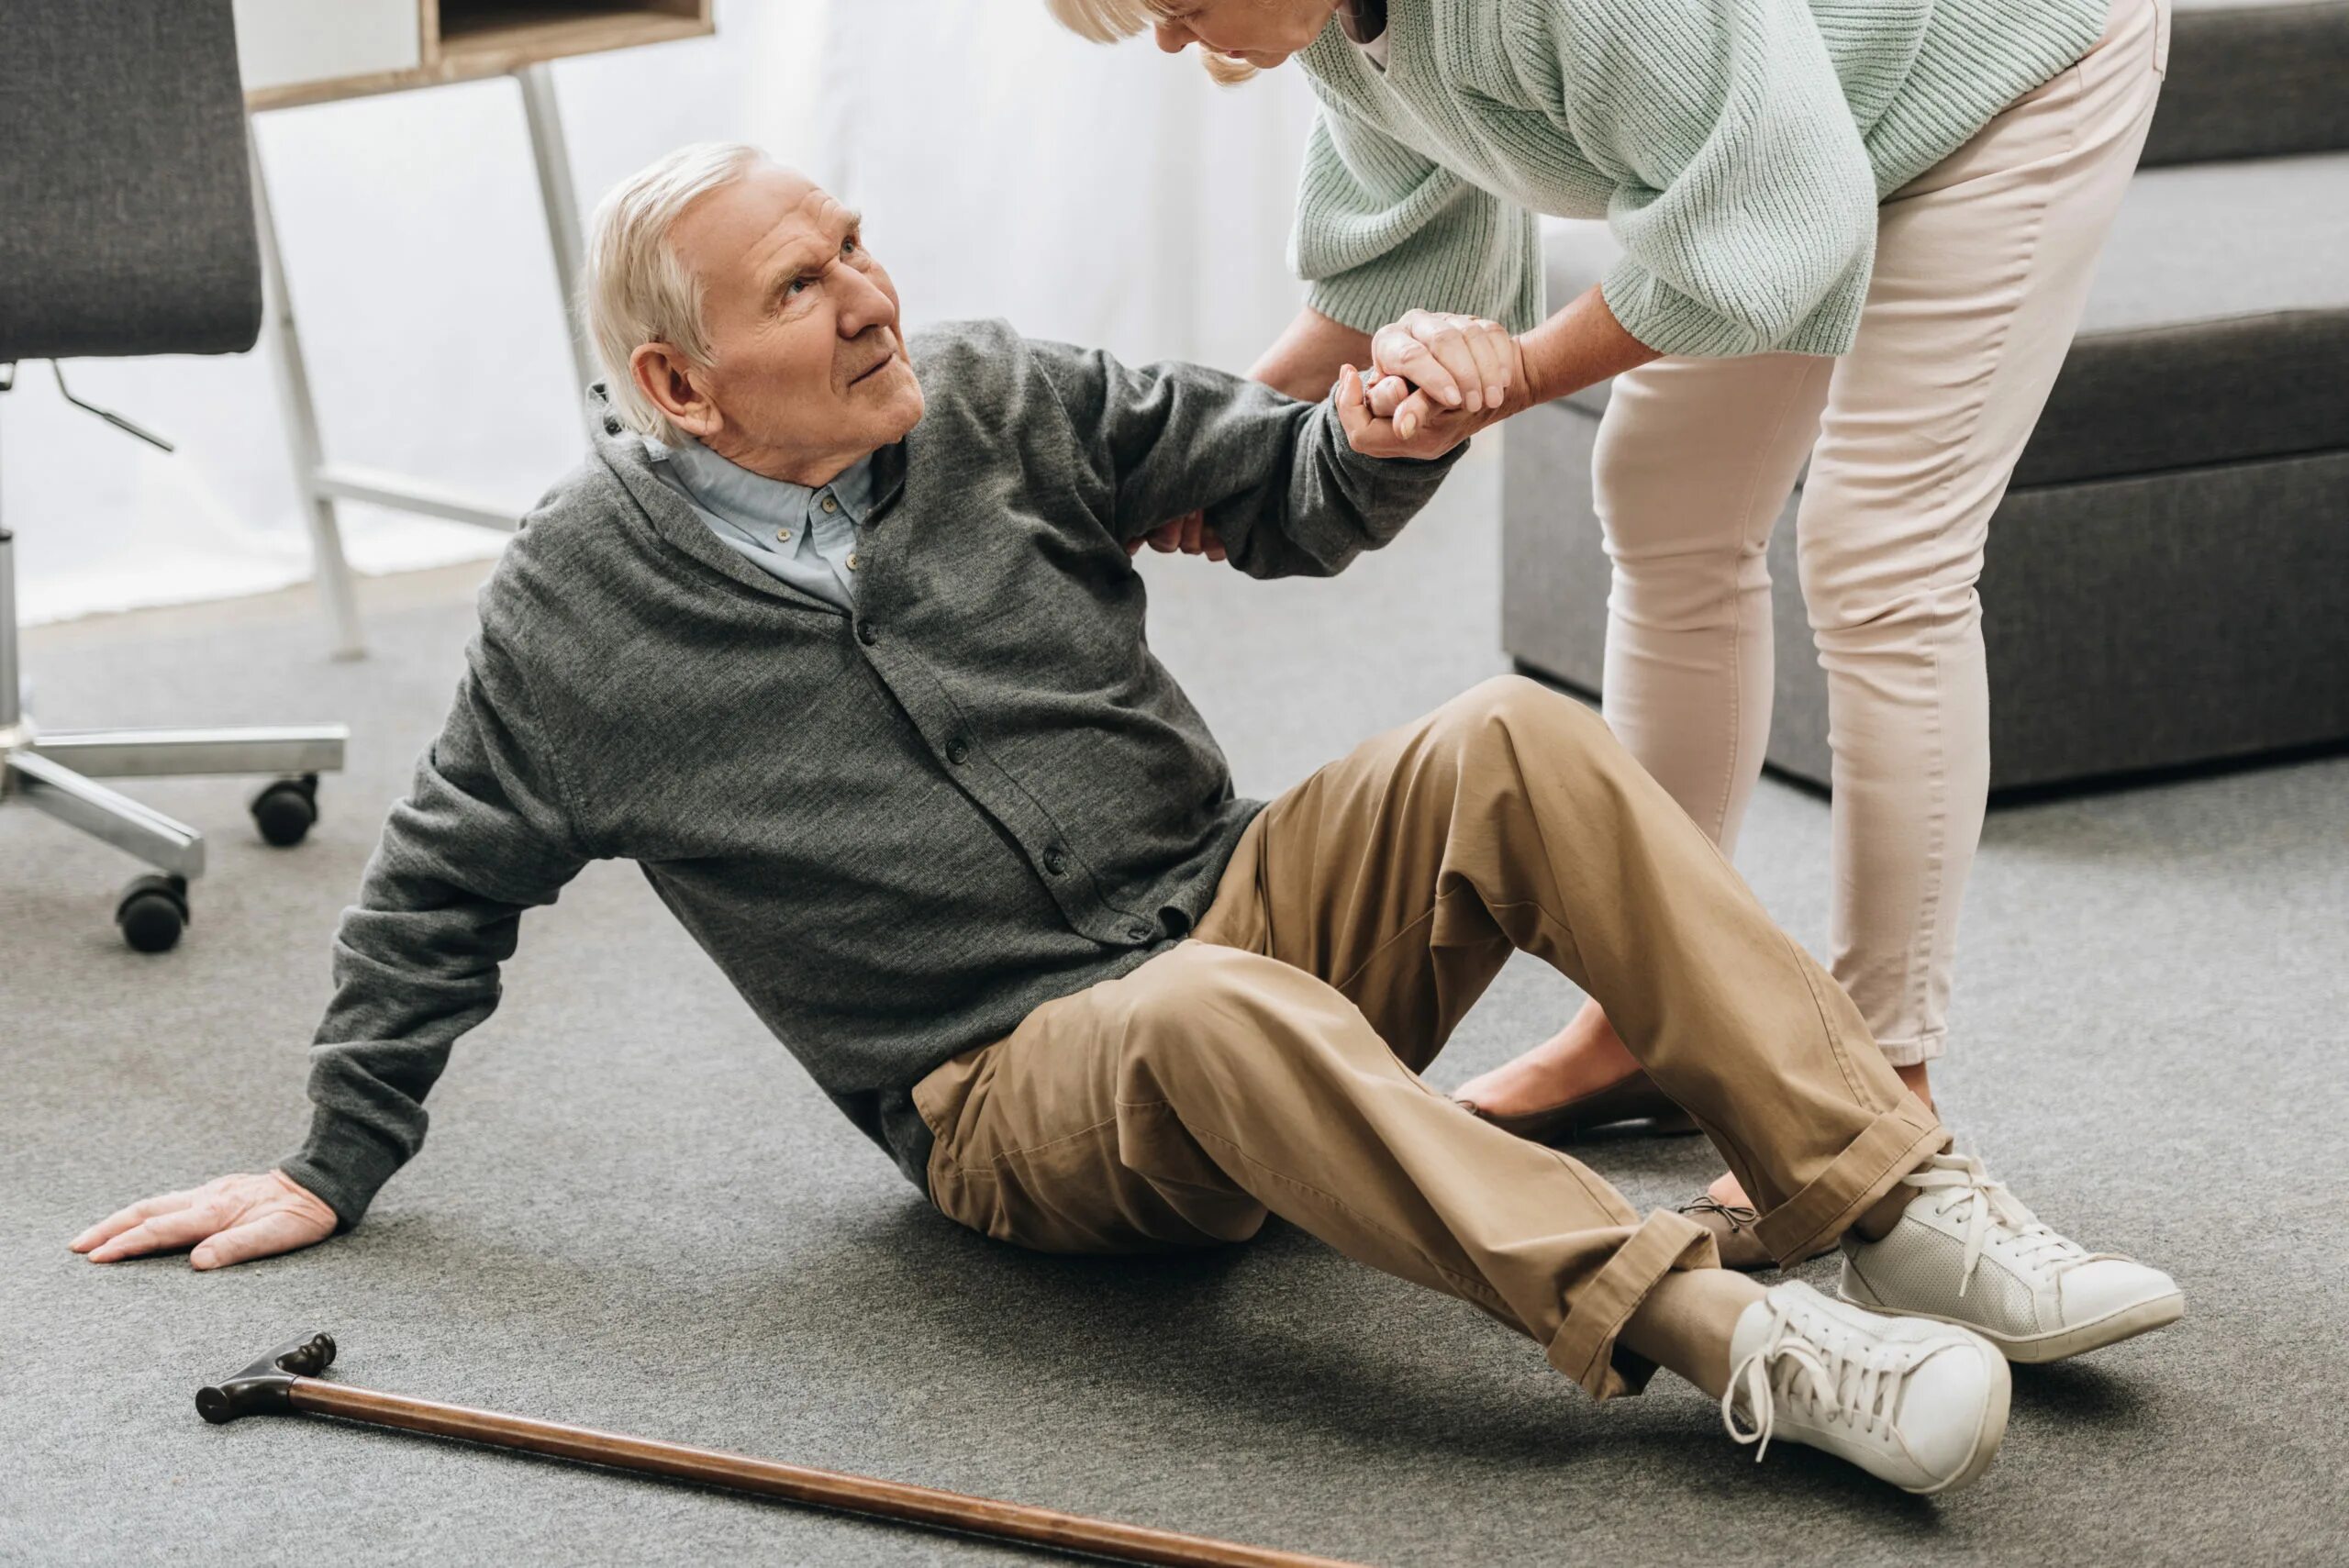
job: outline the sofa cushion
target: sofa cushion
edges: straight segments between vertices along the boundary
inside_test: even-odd
[[[1990,784],[1995,799],[2063,784],[2349,742],[2349,528],[2343,526],[2349,450],[2077,484],[2009,489],[1995,517],[1979,593],[1991,695]],[[1611,573],[1588,481],[1598,422],[1564,403],[1520,415],[1503,445],[1502,628],[1504,646],[1523,667],[1597,695],[1605,666]],[[1777,518],[1769,548],[1776,695],[1767,759],[1776,769],[1824,786],[1830,783],[1827,695],[1801,592],[1793,501]]]
[[[2230,158],[2267,157],[2349,149],[2349,0],[2176,0],[2168,73],[2143,160],[2146,167]]]
[[[2017,484],[2047,484],[2349,447],[2349,153],[2150,170],[2132,180],[2100,263],[2079,333],[2016,474]],[[1553,308],[1596,284],[1619,252],[1602,223],[1553,221],[1545,237],[1550,295]],[[1604,384],[1569,399],[1593,413],[1605,407]]]

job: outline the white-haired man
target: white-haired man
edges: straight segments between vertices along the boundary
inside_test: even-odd
[[[73,1242],[98,1262],[188,1245],[199,1268],[292,1250],[350,1227],[424,1136],[424,1100],[459,1034],[488,1015],[520,920],[593,858],[629,859],[834,1101],[955,1221],[1031,1249],[1101,1252],[1238,1242],[1276,1212],[1356,1258],[1464,1299],[1545,1346],[1550,1361],[1599,1398],[1637,1389],[1660,1362],[1721,1396],[1732,1432],[1825,1447],[1914,1492],[1964,1485],[1988,1463],[2005,1427],[2007,1362],[2075,1354],[2175,1318],[2178,1292],[2155,1270],[2086,1252],[2032,1218],[1898,1084],[1842,993],[1765,915],[1711,843],[1582,707],[1522,680],[1496,680],[1334,762],[1266,806],[1237,798],[1213,739],[1143,639],[1144,595],[1127,548],[1164,518],[1199,507],[1249,574],[1329,573],[1395,536],[1438,485],[1464,420],[1397,435],[1353,373],[1320,405],[1184,364],[1144,368],[975,323],[900,337],[896,296],[851,211],[747,148],[687,148],[626,183],[597,212],[589,312],[606,368],[593,458],[540,503],[485,586],[465,678],[338,932],[336,993],[312,1052],[313,1132],[281,1166],[133,1205]],[[1781,1259],[1842,1234],[1845,1300],[1726,1273],[1694,1221],[1636,1210],[1575,1161],[1484,1123],[1417,1076],[1514,948],[1542,956],[1598,996],[1655,1080],[1699,1120],[1767,1211],[1761,1234]]]

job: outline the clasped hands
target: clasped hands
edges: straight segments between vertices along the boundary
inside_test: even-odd
[[[1368,369],[1342,366],[1334,390],[1339,417],[1349,445],[1365,456],[1430,460],[1440,457],[1471,436],[1531,402],[1522,345],[1495,321],[1465,315],[1413,310],[1373,334]],[[1163,525],[1129,546],[1130,554],[1145,542],[1160,552],[1182,551],[1223,560],[1223,547],[1197,512]]]
[[[1366,375],[1349,365],[1341,371],[1338,392],[1341,419],[1351,446],[1366,456],[1429,459],[1440,457],[1469,437],[1525,406],[1528,383],[1522,345],[1495,321],[1469,316],[1414,310],[1372,335],[1372,363]]]

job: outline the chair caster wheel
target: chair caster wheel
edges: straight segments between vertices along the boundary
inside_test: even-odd
[[[180,875],[147,874],[129,882],[117,906],[116,920],[128,947],[142,952],[160,953],[176,946],[189,917],[186,880]]]
[[[259,791],[248,806],[262,836],[271,845],[288,848],[302,841],[317,817],[316,796],[317,775],[314,773],[274,781]]]

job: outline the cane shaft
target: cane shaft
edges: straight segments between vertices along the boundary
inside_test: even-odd
[[[374,1391],[308,1377],[295,1377],[288,1396],[293,1409],[695,1481],[841,1511],[1168,1568],[1360,1568],[1336,1560],[1202,1538],[916,1485]]]

